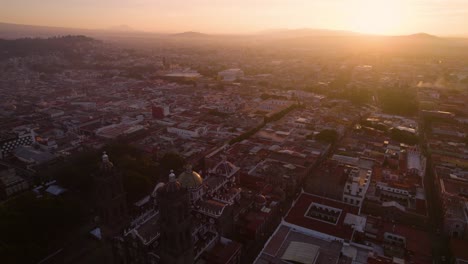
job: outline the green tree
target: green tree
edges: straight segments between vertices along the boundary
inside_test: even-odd
[[[390,130],[390,135],[393,140],[410,145],[414,145],[418,144],[419,140],[418,136],[412,133],[394,128]]]
[[[153,182],[147,176],[142,174],[135,171],[127,170],[123,175],[123,184],[125,188],[127,195],[127,200],[132,203],[137,201],[141,199],[151,192],[151,191],[154,186]]]
[[[400,86],[402,87],[380,89],[378,92],[378,97],[382,107],[383,111],[390,114],[404,115],[406,116],[415,114],[418,110],[417,92],[415,88],[411,88],[407,86]]]
[[[323,142],[332,144],[336,142],[338,138],[338,134],[336,130],[328,129],[326,129],[321,131],[315,136],[316,141],[317,140]]]
[[[3,263],[36,263],[47,254],[50,253],[51,246],[59,239],[63,238],[65,234],[69,234],[70,230],[75,228],[82,222],[83,216],[82,211],[77,203],[66,196],[58,197],[45,196],[37,198],[33,192],[27,192],[1,205],[0,206],[0,255]]]

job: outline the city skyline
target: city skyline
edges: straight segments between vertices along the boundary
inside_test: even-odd
[[[186,31],[197,31],[207,33],[245,34],[280,28],[291,29],[304,28],[344,30],[367,34],[392,35],[402,35],[423,32],[444,36],[468,36],[466,29],[468,24],[463,18],[468,12],[468,2],[457,0],[440,1],[434,0],[388,1],[384,0],[372,1],[367,0],[347,1],[342,0],[322,1],[304,1],[296,0],[285,3],[281,1],[266,1],[262,0],[229,2],[223,1],[197,0],[188,4],[183,1],[177,0],[168,2],[139,0],[135,1],[122,0],[97,2],[86,0],[61,1],[49,0],[38,3],[30,0],[22,0],[3,4],[0,14],[2,22],[32,25],[95,29],[106,29],[119,28],[118,25],[125,25],[134,30],[151,32],[172,33]]]
[[[468,0],[239,0],[235,1],[219,0],[18,0],[1,2],[0,18],[0,263],[209,264],[262,264],[266,263],[363,264],[455,264],[468,263],[468,13]]]

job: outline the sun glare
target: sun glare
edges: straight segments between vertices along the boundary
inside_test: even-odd
[[[390,34],[399,29],[403,18],[403,11],[401,5],[395,0],[390,1],[386,0],[361,0],[356,2],[352,1],[354,5],[350,6],[351,24],[351,28],[355,31],[362,33],[375,34]]]

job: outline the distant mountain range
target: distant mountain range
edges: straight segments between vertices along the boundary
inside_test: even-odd
[[[125,41],[138,45],[151,45],[154,40],[167,41],[172,45],[184,44],[182,45],[235,45],[253,45],[278,48],[279,50],[299,52],[305,51],[316,52],[323,54],[327,52],[334,54],[338,52],[342,54],[350,52],[363,52],[370,51],[382,53],[407,54],[422,54],[460,56],[468,56],[468,38],[455,38],[441,37],[425,33],[419,33],[408,35],[393,36],[362,34],[350,31],[305,28],[301,29],[277,29],[267,30],[250,34],[207,34],[202,32],[188,31],[174,34],[137,31],[127,25],[121,25],[110,27],[106,29],[85,29],[23,25],[7,23],[0,23],[0,39],[15,39],[29,37],[38,37],[45,38],[53,36],[78,35],[85,35],[95,39]]]
[[[407,37],[419,39],[436,39],[440,37],[433,35],[425,33],[415,33],[417,34],[413,34],[404,36],[405,37]]]
[[[139,31],[134,29],[128,25],[123,24],[121,25],[113,26],[106,29],[111,31],[126,32],[132,32]]]
[[[4,38],[39,37],[44,37],[60,35],[81,34],[95,36],[113,34],[113,35],[120,34],[160,35],[166,35],[175,37],[194,38],[201,38],[219,36],[226,36],[230,34],[208,34],[200,32],[190,31],[173,34],[166,34],[151,32],[138,31],[129,26],[124,24],[110,27],[105,29],[85,29],[77,28],[55,27],[45,26],[25,25],[9,23],[4,23],[0,22],[0,38]],[[369,35],[350,31],[340,30],[317,29],[307,28],[299,29],[273,29],[261,31],[253,34],[245,34],[237,36],[255,36],[269,38],[291,38],[312,37],[361,36],[371,36]],[[401,36],[393,36],[396,37],[408,37],[416,39],[435,39],[439,37],[425,33],[418,33],[416,34]]]
[[[200,38],[204,37],[213,36],[211,35],[198,32],[190,31],[186,31],[188,32],[185,32],[173,34],[171,36],[177,37],[194,38]]]
[[[0,22],[0,38],[8,39],[12,39],[30,37],[45,37],[69,35],[85,35],[93,37],[123,36],[139,35],[144,34],[161,35],[156,33],[149,33],[141,31],[136,30],[131,27],[127,25],[120,25],[114,26],[104,29],[88,29],[78,28],[56,27],[45,26],[25,25],[20,24],[4,23]]]
[[[361,35],[360,33],[352,32],[353,31],[337,30],[320,29],[304,28],[299,29],[273,29],[261,31],[256,34],[259,35],[264,36],[287,37],[295,37],[316,36],[356,36]]]
[[[5,23],[0,23],[0,38],[9,38],[7,39],[26,37],[46,37],[60,35],[81,34],[86,33],[91,31],[89,30],[72,28],[58,27],[40,26],[28,25]]]
[[[274,29],[257,32],[253,34],[207,34],[202,32],[188,31],[174,34],[137,31],[127,25],[121,25],[110,27],[106,29],[85,29],[23,25],[7,23],[0,23],[0,39],[15,39],[29,37],[40,37],[44,38],[53,36],[76,35],[83,35],[98,39],[127,40],[137,43],[150,42],[156,39],[178,43],[180,40],[187,44],[186,39],[191,39],[193,44],[200,43],[206,44],[221,45],[227,44],[232,45],[258,45],[273,46],[288,50],[300,50],[340,52],[358,52],[371,50],[381,52],[392,52],[410,54],[468,54],[468,38],[453,38],[441,37],[425,33],[419,33],[408,35],[393,36],[362,34],[350,31],[305,28],[299,29]]]

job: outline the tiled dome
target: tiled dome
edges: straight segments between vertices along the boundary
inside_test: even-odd
[[[199,187],[202,183],[203,179],[200,174],[192,170],[191,166],[187,166],[186,170],[179,175],[178,180],[178,181],[182,187],[189,188],[195,188]]]

